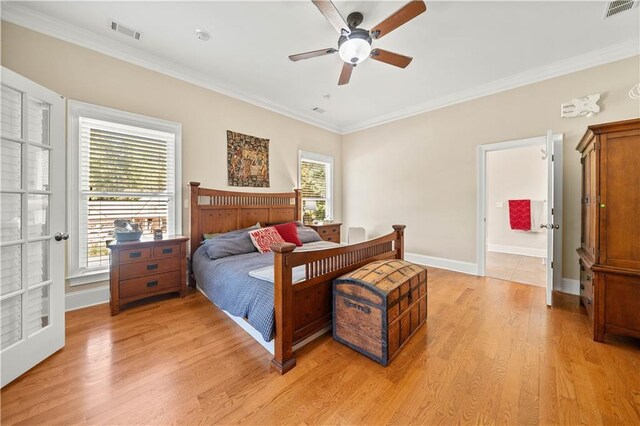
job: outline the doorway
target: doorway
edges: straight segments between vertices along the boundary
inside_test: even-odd
[[[486,256],[486,276],[524,284],[546,287],[547,238],[546,231],[539,226],[545,223],[547,196],[547,179],[546,142],[543,137],[540,144],[499,150],[488,151],[486,157],[486,234],[485,238]],[[524,218],[526,223],[521,223]]]
[[[562,156],[563,135],[549,132],[544,136],[482,145],[478,146],[477,254],[478,276],[494,276],[501,279],[546,287],[547,305],[551,305],[552,291],[561,287],[562,265]],[[525,214],[517,214],[522,210]]]

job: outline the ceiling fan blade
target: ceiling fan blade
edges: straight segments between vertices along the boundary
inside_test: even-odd
[[[344,85],[349,83],[350,77],[352,72],[355,67],[355,65],[344,62],[342,70],[339,79],[338,85]]]
[[[295,62],[296,61],[327,55],[337,52],[337,49],[332,48],[324,49],[313,51],[292,55],[288,56],[290,60]]]
[[[371,30],[373,38],[379,39],[422,13],[426,11],[426,5],[423,0],[413,0],[406,4]]]
[[[372,50],[370,57],[375,60],[379,61],[402,68],[406,68],[411,62],[413,58],[403,55],[377,48]]]
[[[349,34],[350,30],[348,25],[344,19],[340,14],[333,3],[329,0],[312,0],[313,3],[325,17],[329,22],[336,30],[340,34]]]

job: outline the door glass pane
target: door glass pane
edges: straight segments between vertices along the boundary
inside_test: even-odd
[[[0,305],[0,328],[1,332],[0,347],[3,350],[14,343],[18,341],[22,338],[21,314],[22,312],[22,294],[2,301]]]
[[[29,97],[27,104],[28,106],[28,141],[49,145],[49,105],[37,99]]]
[[[29,163],[28,172],[28,188],[31,190],[49,190],[49,150],[29,145],[28,149],[29,149],[28,159]]]
[[[22,144],[2,139],[0,147],[0,188],[5,189],[21,189],[21,152]]]
[[[28,197],[28,238],[35,238],[48,235],[49,219],[49,195],[40,195],[30,194]]]
[[[3,136],[18,138],[22,138],[22,94],[19,92],[3,85],[1,91],[1,127]]]
[[[28,285],[31,286],[40,283],[49,279],[49,264],[48,266],[50,240],[48,240],[29,243],[28,246]]]
[[[0,249],[0,294],[4,295],[21,288],[21,275],[22,271],[21,262],[21,245],[6,246]]]
[[[43,328],[49,324],[49,285],[47,285],[28,292],[27,303],[27,335],[30,335]]]
[[[0,193],[0,241],[2,242],[20,240],[21,238],[21,194]]]

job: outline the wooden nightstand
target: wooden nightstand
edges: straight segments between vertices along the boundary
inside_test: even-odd
[[[115,315],[119,313],[121,306],[137,300],[165,293],[178,292],[182,298],[186,295],[187,264],[186,258],[188,238],[180,236],[168,236],[161,240],[145,239],[133,242],[121,242],[113,241],[107,246],[111,250],[110,261],[111,314]]]
[[[330,223],[325,224],[321,224],[313,225],[314,224],[305,225],[313,229],[320,235],[323,240],[328,241],[339,243],[341,242],[341,223]]]

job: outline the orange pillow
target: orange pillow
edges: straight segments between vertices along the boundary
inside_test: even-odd
[[[260,253],[265,253],[272,252],[270,248],[272,244],[285,243],[285,241],[282,237],[274,227],[267,227],[258,229],[249,232],[249,235],[254,245]]]

